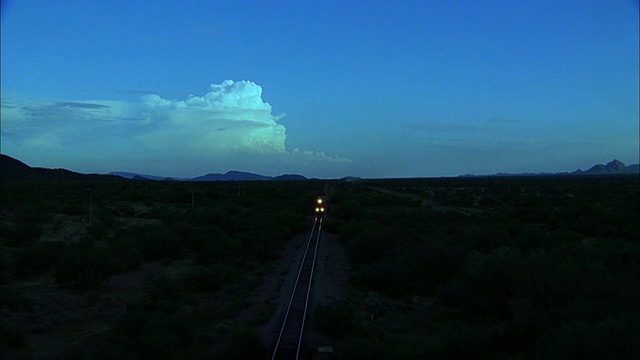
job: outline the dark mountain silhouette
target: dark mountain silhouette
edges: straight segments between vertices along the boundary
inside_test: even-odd
[[[95,178],[112,178],[116,177],[140,181],[267,181],[298,181],[309,180],[305,177],[297,174],[285,174],[274,177],[239,171],[230,171],[224,174],[212,173],[192,178],[171,178],[127,172],[114,172],[104,175],[78,173],[64,169],[55,169],[32,167],[10,156],[0,154],[0,177],[4,179],[52,179]],[[627,165],[616,159],[604,165],[599,163],[584,171],[580,169],[573,172],[551,173],[500,173],[488,176],[553,176],[580,175],[609,175],[640,174],[640,164]],[[343,181],[353,181],[360,178],[346,177]],[[467,174],[460,177],[487,176]]]
[[[271,180],[271,177],[245,172],[234,171],[230,171],[224,174],[212,173],[190,179],[190,181],[260,181]]]
[[[597,164],[593,166],[586,171],[579,169],[573,172],[572,175],[595,175],[618,174],[631,174],[638,173],[638,164],[627,166],[623,163],[616,159],[613,160],[605,165],[601,164]]]
[[[0,155],[0,176],[5,177],[22,177],[26,176],[32,172],[32,168],[20,161],[11,157],[4,155]]]
[[[234,171],[230,171],[224,174],[212,173],[193,178],[174,178],[164,177],[128,172],[111,172],[105,175],[76,173],[65,169],[53,169],[32,167],[12,157],[0,153],[1,160],[0,163],[0,177],[8,179],[61,179],[84,178],[122,178],[139,181],[298,181],[307,180],[305,176],[294,174],[286,174],[275,177],[265,176],[248,172]]]
[[[271,179],[273,181],[300,181],[307,180],[307,178],[301,175],[295,174],[282,174],[284,175],[277,176]]]
[[[248,172],[234,171],[230,171],[224,174],[218,173],[212,173],[192,178],[173,178],[163,177],[127,172],[111,172],[110,174],[115,175],[129,179],[142,180],[178,181],[260,181],[298,181],[309,180],[305,177],[297,174],[286,174],[274,177],[266,176]]]
[[[87,174],[83,174],[59,168],[55,169],[32,167],[27,165],[21,161],[9,156],[0,153],[0,178],[7,179],[40,179],[47,180],[70,179],[83,179],[100,178],[113,177],[108,175]]]
[[[160,180],[158,181],[167,180],[172,180],[171,178],[165,177],[155,176],[151,175],[134,173],[128,172],[110,172],[109,175],[113,175],[121,177],[128,179],[143,180]]]
[[[526,172],[528,173],[502,173],[504,172],[488,175],[483,175],[467,174],[461,175],[458,177],[496,176],[494,177],[519,177],[542,176],[565,176],[572,175],[576,176],[585,175],[615,175],[638,174],[640,173],[640,165],[636,164],[628,166],[616,159],[604,165],[602,164],[597,164],[593,166],[586,171],[579,169],[572,172],[562,172],[550,173],[546,172],[534,173]]]

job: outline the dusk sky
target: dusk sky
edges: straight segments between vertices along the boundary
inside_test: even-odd
[[[272,175],[295,172],[309,177],[411,177],[452,176],[469,173],[572,171],[616,158],[628,165],[638,163],[639,109],[638,0],[518,1],[78,1],[2,0],[1,51],[1,151],[32,166],[62,168],[87,173],[126,171],[162,176],[185,177],[236,170]]]

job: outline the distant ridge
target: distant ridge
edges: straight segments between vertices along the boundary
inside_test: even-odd
[[[129,172],[110,172],[109,175],[119,176],[120,177],[128,179],[141,180],[159,180],[157,181],[166,180],[171,180],[171,178],[166,177],[162,177],[150,175],[133,173]]]
[[[74,179],[83,179],[106,178],[114,177],[109,175],[85,174],[78,173],[64,169],[54,169],[34,167],[29,166],[21,161],[9,156],[0,153],[0,178],[7,179],[36,179],[51,180]]]
[[[230,171],[224,174],[212,173],[197,177],[191,178],[176,178],[164,177],[128,172],[111,172],[107,174],[86,174],[78,173],[64,169],[53,169],[32,167],[19,160],[4,154],[0,154],[0,177],[8,179],[60,179],[83,178],[121,178],[138,181],[300,181],[309,180],[305,177],[297,174],[285,174],[274,177],[261,175],[248,172],[234,171]]]
[[[297,174],[285,174],[274,177],[270,180],[275,181],[299,181],[308,180],[307,178],[301,175]]]
[[[224,174],[212,173],[190,179],[190,181],[261,181],[270,180],[273,178],[266,176],[260,175],[247,172],[235,171],[230,171]]]
[[[517,177],[540,176],[577,176],[600,175],[617,175],[636,174],[640,174],[640,165],[636,164],[627,166],[619,160],[615,159],[605,165],[603,164],[598,164],[594,165],[586,171],[579,169],[572,172],[562,172],[550,173],[546,172],[536,173],[502,173],[504,172],[488,175],[481,175],[469,174],[461,175],[458,177],[474,177],[483,176],[506,177]]]
[[[121,178],[138,181],[243,181],[302,181],[310,179],[298,174],[285,174],[274,177],[239,171],[230,171],[224,174],[212,173],[192,178],[173,178],[127,172],[111,172],[107,174],[83,174],[64,169],[55,169],[32,167],[19,160],[4,154],[0,154],[0,178],[7,179],[65,179],[82,178],[86,179],[99,178]],[[640,164],[635,164],[627,166],[619,160],[615,159],[606,164],[597,164],[585,171],[579,169],[572,172],[542,173],[500,173],[489,175],[479,175],[471,174],[459,175],[459,177],[484,177],[488,176],[503,177],[542,176],[578,176],[601,175],[624,175],[633,174],[640,175]],[[357,177],[345,177],[340,180],[349,182],[361,180]]]
[[[192,178],[177,178],[161,177],[149,175],[126,172],[112,172],[109,174],[120,176],[128,179],[141,180],[170,181],[195,181],[199,182],[214,181],[300,181],[309,180],[305,177],[298,174],[285,174],[274,177],[261,175],[249,172],[235,171],[229,171],[225,174],[217,173],[212,173]]]
[[[596,164],[586,171],[579,169],[571,173],[573,175],[594,175],[617,174],[628,174],[639,173],[639,168],[640,168],[638,164],[627,166],[619,160],[615,159],[605,165],[601,164]]]
[[[1,155],[0,162],[0,173],[2,177],[21,177],[29,174],[32,168],[20,161],[11,157],[5,155]]]
[[[261,175],[249,172],[235,171],[229,171],[223,174],[219,173],[211,173],[192,178],[175,178],[163,177],[127,172],[110,172],[109,174],[118,176],[129,179],[140,180],[171,181],[195,181],[199,182],[214,181],[300,181],[309,180],[305,177],[297,174],[285,174],[274,177]]]

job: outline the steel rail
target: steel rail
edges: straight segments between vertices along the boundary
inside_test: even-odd
[[[274,349],[271,359],[274,360],[278,358],[291,358],[293,349],[289,348],[289,353],[285,354],[286,349],[282,349],[283,343],[283,336],[288,325],[298,327],[295,323],[292,325],[288,323],[293,322],[297,320],[292,315],[292,306],[296,298],[298,287],[301,283],[305,281],[308,275],[309,280],[307,286],[306,296],[304,300],[304,307],[302,321],[297,338],[297,346],[295,352],[295,359],[299,359],[300,350],[307,310],[315,265],[317,250],[320,237],[322,218],[316,217],[311,228],[304,253],[302,257],[301,263],[292,292],[284,318]],[[309,275],[305,274],[305,278],[302,278],[304,267],[311,262],[311,270]],[[316,243],[313,249],[313,254],[309,253],[310,246],[314,236],[316,233]],[[294,345],[291,343],[286,345]]]
[[[312,283],[316,261],[317,251],[320,240],[323,218],[320,218],[318,227],[317,236],[313,257],[314,257],[311,270],[311,274],[309,280],[306,297],[303,316],[302,322],[296,355],[296,360],[297,360],[300,353],[300,349],[302,342],[303,335],[306,318],[309,302],[310,296],[310,292],[312,287]]]

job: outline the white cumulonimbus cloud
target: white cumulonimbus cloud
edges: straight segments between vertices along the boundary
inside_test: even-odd
[[[286,128],[277,122],[283,116],[273,116],[271,105],[262,100],[262,87],[250,81],[234,82],[228,79],[222,83],[211,85],[210,91],[202,96],[190,96],[185,100],[166,100],[157,95],[145,95],[142,109],[149,126],[149,130],[140,135],[140,139],[150,148],[172,146],[183,148],[199,152],[208,152],[212,155],[237,151],[246,151],[250,153],[286,153],[285,143],[286,135]]]
[[[158,172],[178,176],[198,175],[204,171],[221,171],[237,169],[267,173],[302,170],[321,173],[335,165],[350,163],[349,159],[312,150],[286,149],[286,128],[277,122],[285,115],[274,115],[270,104],[262,100],[262,87],[252,82],[227,80],[219,84],[212,84],[208,92],[200,96],[192,95],[183,100],[167,99],[155,94],[143,96],[139,101],[132,102],[108,100],[74,101],[33,101],[11,98],[2,98],[2,130],[3,152],[19,157],[40,160],[43,165],[66,159],[77,159],[59,164],[81,163],[76,168],[81,171],[99,163],[102,170],[127,169],[139,171]]]

